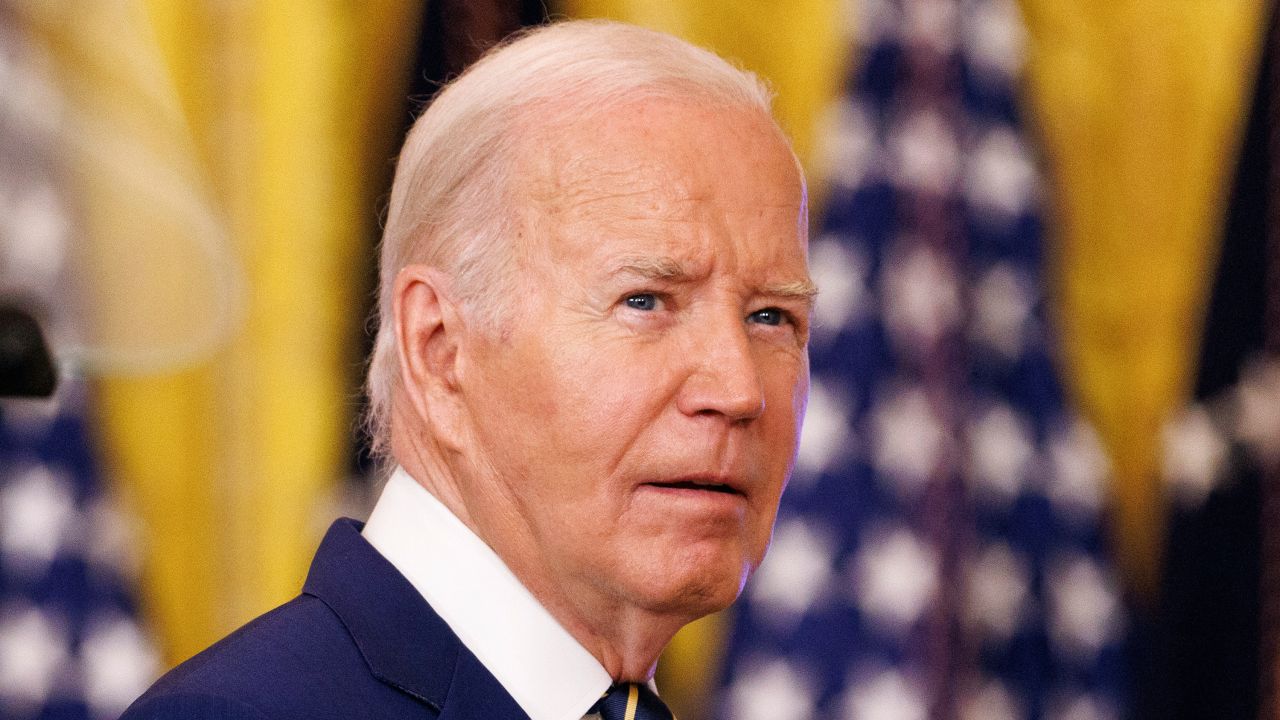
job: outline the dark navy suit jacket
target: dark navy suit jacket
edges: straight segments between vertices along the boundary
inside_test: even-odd
[[[345,518],[332,524],[317,553],[300,596],[253,621],[165,675],[127,710],[121,720],[206,720],[236,717],[248,720],[397,719],[484,720],[527,719],[527,715],[424,600],[411,584],[360,535],[360,523]]]

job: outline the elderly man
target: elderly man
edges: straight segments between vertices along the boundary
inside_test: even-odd
[[[679,627],[730,604],[765,554],[781,493],[791,470],[808,389],[807,326],[814,289],[806,268],[806,191],[795,157],[769,113],[767,93],[754,77],[674,38],[616,23],[568,22],[532,31],[492,52],[444,90],[412,129],[400,157],[383,243],[380,324],[370,375],[373,435],[395,467],[367,524],[337,521],[321,545],[301,596],[250,624],[172,672],[135,703],[125,718],[523,718],[560,720],[670,717],[650,683],[658,656]]]

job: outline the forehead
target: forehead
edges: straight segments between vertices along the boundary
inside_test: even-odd
[[[553,110],[530,114],[518,171],[531,240],[550,249],[590,256],[603,253],[644,251],[693,259],[729,256],[783,261],[789,257],[803,262],[807,229],[805,189],[797,164],[775,123],[759,111],[733,107],[711,107],[667,99],[650,99],[631,102],[576,118],[559,117]]]

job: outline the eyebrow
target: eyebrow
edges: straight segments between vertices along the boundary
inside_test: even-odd
[[[627,274],[647,279],[678,283],[688,281],[692,275],[675,259],[665,256],[628,256],[620,260],[611,271],[611,275]],[[799,300],[812,307],[820,290],[810,279],[802,279],[766,285],[760,289],[762,295],[790,300]]]
[[[611,271],[611,275],[629,274],[648,279],[678,282],[688,280],[690,275],[677,260],[664,256],[656,257],[648,256],[628,256],[620,260]]]
[[[806,279],[775,284],[767,285],[762,289],[762,294],[769,296],[802,301],[810,306],[814,304],[819,293],[819,288],[810,280]]]

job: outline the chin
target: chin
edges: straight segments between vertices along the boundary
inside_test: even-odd
[[[684,615],[694,618],[711,614],[727,608],[737,599],[752,567],[745,562],[739,553],[730,558],[721,558],[713,562],[680,563],[657,568],[644,585],[645,605],[653,612]]]

